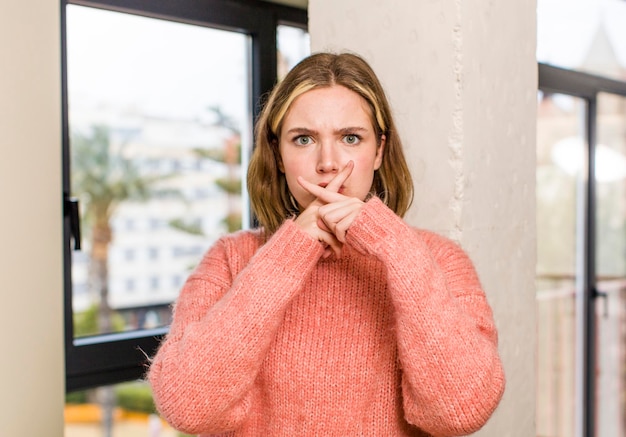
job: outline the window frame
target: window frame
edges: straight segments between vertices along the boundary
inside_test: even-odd
[[[250,69],[250,80],[251,88],[250,109],[254,119],[258,116],[262,96],[271,90],[276,81],[277,71],[277,41],[276,28],[280,23],[307,29],[307,10],[262,1],[240,0],[179,0],[175,2],[142,0],[61,0],[62,125],[63,191],[64,290],[65,358],[66,390],[68,392],[142,378],[146,372],[150,357],[155,351],[168,329],[162,328],[101,335],[74,339],[71,266],[72,262],[72,248],[81,242],[77,226],[77,206],[70,197],[70,165],[67,64],[66,6],[70,4],[90,7],[243,33],[251,38]]]
[[[596,433],[597,414],[596,409],[596,379],[597,341],[596,337],[597,319],[595,303],[598,298],[607,298],[596,286],[596,234],[596,194],[595,161],[598,93],[607,93],[626,97],[626,82],[578,71],[566,69],[538,62],[538,90],[546,92],[567,95],[583,99],[586,105],[585,118],[586,161],[585,170],[587,177],[585,189],[584,221],[582,277],[583,291],[579,307],[581,311],[578,323],[577,330],[582,333],[577,345],[579,352],[575,358],[583,361],[578,364],[581,370],[576,375],[576,387],[579,394],[576,399],[577,435],[585,437],[594,437]]]

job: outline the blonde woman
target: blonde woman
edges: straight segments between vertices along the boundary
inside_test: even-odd
[[[320,53],[303,60],[273,89],[256,124],[256,146],[248,170],[248,187],[252,208],[261,226],[257,230],[239,232],[220,239],[207,253],[185,285],[176,304],[171,329],[152,362],[149,376],[158,410],[175,428],[193,434],[237,436],[457,436],[471,433],[482,427],[496,408],[506,385],[497,347],[497,335],[490,308],[470,260],[456,244],[436,234],[408,226],[402,219],[413,198],[412,182],[386,96],[374,72],[362,58],[353,54]]]

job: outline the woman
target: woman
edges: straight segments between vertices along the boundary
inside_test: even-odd
[[[471,262],[456,244],[435,234],[411,228],[401,219],[412,199],[412,184],[388,103],[380,83],[367,63],[357,55],[320,53],[303,60],[273,90],[256,124],[256,147],[249,166],[248,186],[252,207],[262,227],[223,237],[209,250],[184,287],[177,302],[170,332],[153,360],[149,376],[158,410],[176,429],[204,435],[257,436],[451,436],[468,434],[482,427],[497,406],[504,389],[504,377],[497,349],[497,335],[490,309]]]

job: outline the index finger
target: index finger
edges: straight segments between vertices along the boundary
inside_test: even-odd
[[[354,167],[354,163],[351,159],[346,165],[328,184],[325,188],[334,192],[338,192],[343,184],[351,174]]]
[[[346,198],[344,195],[332,190],[328,190],[328,185],[326,188],[310,183],[300,176],[298,176],[298,183],[307,191],[312,195],[324,203],[336,202],[342,200]]]

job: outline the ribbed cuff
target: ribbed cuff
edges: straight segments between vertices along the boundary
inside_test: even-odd
[[[308,272],[317,262],[324,252],[324,248],[320,243],[305,232],[291,219],[284,222],[259,251],[263,256],[272,261],[272,269],[267,273],[279,275],[289,274],[296,275],[300,277],[304,272]]]
[[[398,216],[390,209],[377,197],[372,197],[364,206],[359,214],[351,225],[347,234],[347,243],[360,252],[367,254],[380,255],[384,254],[387,248],[397,248],[399,243],[408,238],[414,238],[414,231]]]

